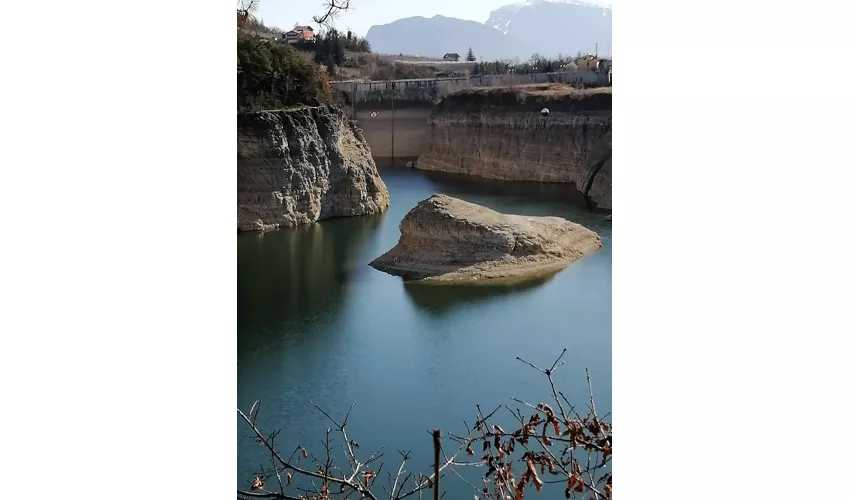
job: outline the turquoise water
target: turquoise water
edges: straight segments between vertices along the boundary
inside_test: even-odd
[[[262,399],[259,427],[284,430],[276,440],[287,457],[297,444],[318,453],[330,422],[310,405],[310,399],[341,419],[353,400],[357,400],[347,430],[365,456],[384,445],[385,469],[397,469],[398,449],[413,450],[407,470],[427,472],[434,458],[428,429],[465,434],[464,421],[472,425],[478,403],[487,412],[518,397],[529,402],[550,401],[546,377],[516,360],[516,355],[539,365],[550,365],[566,346],[566,363],[555,376],[561,390],[573,404],[583,407],[587,397],[585,366],[591,370],[597,407],[602,414],[611,410],[611,223],[579,206],[562,202],[568,196],[559,186],[485,181],[384,166],[380,172],[390,192],[391,207],[383,215],[327,220],[308,227],[238,236],[238,404],[246,413],[255,399]],[[604,248],[580,260],[548,280],[511,287],[441,287],[404,284],[401,279],[372,269],[367,263],[397,243],[399,221],[417,202],[435,193],[444,193],[506,213],[562,216],[600,233]],[[240,488],[269,461],[260,446],[248,439],[252,433],[240,420],[238,428],[238,479]],[[450,473],[441,486],[449,498],[472,498],[473,490]],[[563,489],[549,487],[527,498],[563,498]],[[467,467],[461,472],[476,485],[485,470]],[[514,427],[511,415],[501,409],[495,422]]]

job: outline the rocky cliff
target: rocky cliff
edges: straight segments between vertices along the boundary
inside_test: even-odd
[[[401,236],[396,246],[369,264],[376,269],[408,279],[445,283],[460,283],[522,280],[552,274],[601,246],[601,239],[597,234],[580,225],[558,217],[537,217],[503,214],[482,206],[444,195],[433,195],[420,203],[405,216],[400,225]]]
[[[429,129],[426,149],[415,164],[417,168],[478,176],[495,179],[565,183],[572,184],[584,195],[589,207],[606,211],[611,210],[612,96],[610,88],[578,90],[559,85],[533,85],[510,88],[470,89],[449,95],[437,105],[428,122]],[[548,109],[548,115],[541,113],[544,108]]]
[[[290,109],[239,114],[237,121],[238,132],[237,177],[238,231],[266,230],[309,223],[332,217],[364,215],[382,212],[388,207],[389,196],[361,132],[341,108],[330,106],[304,107]]]

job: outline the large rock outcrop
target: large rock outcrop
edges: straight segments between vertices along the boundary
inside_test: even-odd
[[[375,214],[387,209],[389,196],[361,132],[341,108],[330,106],[305,107],[284,110],[264,111],[238,115],[237,196],[238,212],[238,231],[262,231],[309,223],[333,217]]]
[[[602,245],[600,236],[582,226],[558,217],[535,217],[503,214],[481,206],[443,195],[433,195],[420,203],[405,216],[400,225],[401,236],[396,246],[369,264],[376,269],[408,279],[450,283],[487,282],[507,280],[512,281],[539,277],[556,272]]]
[[[577,90],[560,84],[465,90],[450,95],[440,102],[429,119],[429,133],[425,153],[418,158],[416,168],[477,176],[494,179],[564,183],[570,184],[583,194],[589,207],[605,211],[611,211],[612,99],[611,88]],[[543,108],[550,110],[548,116],[541,113]]]

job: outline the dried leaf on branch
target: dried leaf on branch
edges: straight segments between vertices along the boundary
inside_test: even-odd
[[[554,368],[546,370],[531,365],[547,376],[554,400],[551,405],[543,401],[533,404],[512,398],[533,411],[528,417],[517,410],[506,408],[516,421],[513,425],[491,422],[501,406],[489,414],[483,413],[478,405],[474,427],[464,435],[449,434],[456,450],[440,449],[441,455],[434,470],[425,475],[404,471],[410,453],[398,450],[402,457],[401,465],[384,470],[381,452],[376,452],[367,458],[357,456],[358,444],[348,434],[348,414],[337,420],[313,403],[336,427],[336,432],[342,436],[340,440],[345,465],[334,463],[330,436],[333,429],[328,428],[321,457],[313,455],[312,467],[302,468],[298,462],[309,457],[305,446],[297,445],[287,459],[275,449],[276,430],[265,437],[256,425],[259,403],[248,415],[238,412],[255,434],[253,438],[270,452],[281,489],[280,493],[266,490],[266,479],[271,476],[262,469],[253,479],[250,490],[263,493],[238,492],[241,499],[260,496],[277,500],[309,498],[305,496],[289,496],[283,493],[283,487],[293,485],[295,475],[301,475],[306,480],[298,489],[312,495],[311,500],[344,500],[348,499],[397,500],[424,498],[423,490],[439,486],[438,497],[462,497],[464,493],[456,491],[446,492],[434,479],[452,471],[459,475],[459,466],[476,465],[484,467],[483,485],[475,490],[481,500],[525,500],[527,486],[532,483],[537,492],[542,491],[545,473],[559,478],[548,481],[555,483],[566,482],[565,498],[577,497],[583,500],[611,500],[611,472],[604,472],[612,457],[611,423],[597,416],[588,371],[588,388],[591,414],[581,417],[570,402],[556,389],[552,374]],[[482,442],[481,457],[458,461],[459,456],[475,457],[474,448],[478,440]],[[519,478],[514,475],[514,464],[518,472],[523,471]],[[585,457],[588,465],[581,467]],[[377,487],[386,482],[389,486]]]
[[[257,476],[252,483],[251,488],[252,492],[253,491],[257,489],[263,489],[265,486],[265,482],[263,478],[258,476]]]

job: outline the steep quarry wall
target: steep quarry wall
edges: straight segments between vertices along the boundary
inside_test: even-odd
[[[425,150],[416,163],[416,168],[477,176],[494,179],[565,183],[571,184],[584,195],[590,208],[611,211],[612,97],[610,88],[578,90],[558,85],[465,90],[448,96],[438,104],[428,121],[429,128]],[[550,110],[547,117],[540,113],[543,108]]]
[[[237,121],[238,150],[237,157],[237,223],[239,231],[261,231],[309,223],[332,217],[366,215],[382,212],[388,206],[389,196],[361,131],[341,108],[330,106],[305,107],[291,109],[239,114]]]

